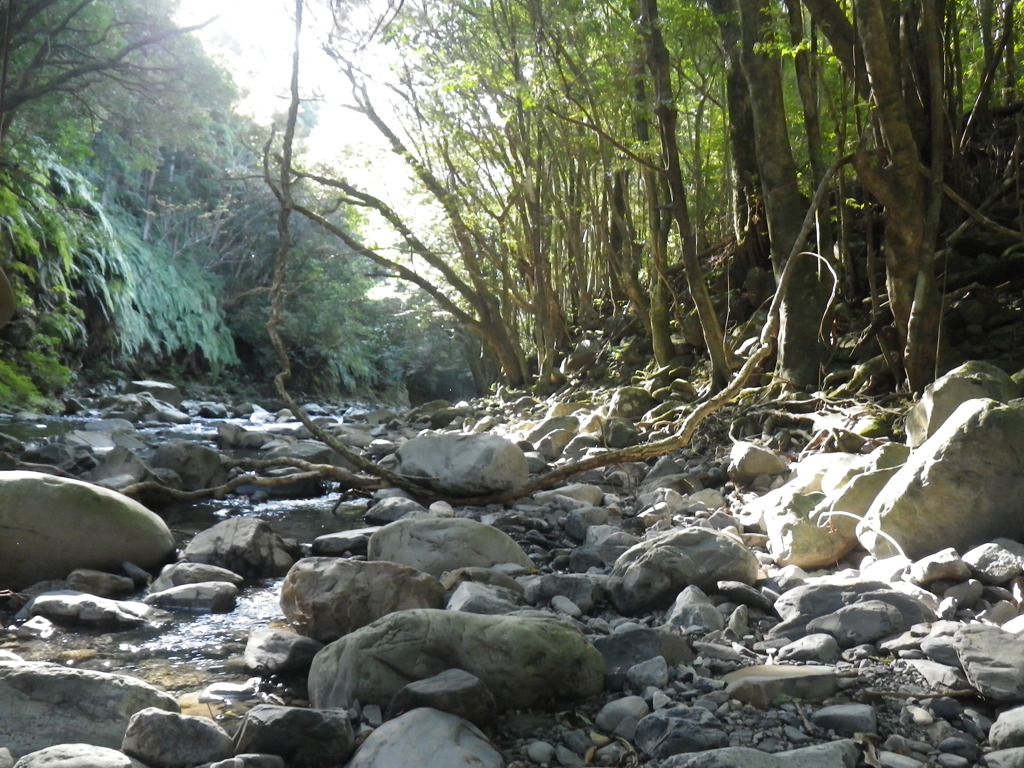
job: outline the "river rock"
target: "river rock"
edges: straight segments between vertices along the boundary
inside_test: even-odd
[[[150,592],[157,592],[181,585],[208,582],[227,582],[239,588],[244,582],[243,577],[236,573],[225,568],[204,563],[182,561],[165,566],[157,577],[150,585]]]
[[[403,686],[453,668],[463,669],[479,677],[493,693],[499,709],[539,706],[581,699],[596,693],[602,689],[604,662],[601,655],[574,626],[550,614],[530,612],[494,616],[430,609],[418,609],[393,613],[326,646],[315,658],[309,676],[309,693],[313,706],[322,708],[347,707],[355,700],[386,705]]]
[[[343,764],[355,750],[355,736],[346,712],[335,710],[320,710],[296,707],[261,704],[248,711],[235,737],[235,750],[239,752],[274,754],[281,756],[290,768],[331,768]]]
[[[129,394],[147,393],[158,399],[179,409],[183,402],[183,396],[179,388],[174,384],[152,380],[137,380],[126,382],[124,391]]]
[[[533,569],[533,563],[522,549],[511,537],[494,527],[468,518],[446,518],[418,517],[400,520],[382,527],[370,537],[367,556],[371,560],[388,560],[415,568],[438,577],[447,571],[470,566],[490,567],[499,564],[512,563],[528,570]]]
[[[107,571],[120,570],[121,563],[128,561],[154,571],[171,557],[175,548],[173,536],[164,521],[141,504],[118,493],[80,481],[27,471],[0,472],[0,588],[17,590],[46,579],[61,579],[77,568],[90,568]]]
[[[994,750],[999,750],[1024,747],[1024,707],[1016,707],[1000,713],[989,731],[989,742]]]
[[[294,563],[294,559],[282,539],[264,521],[246,517],[236,517],[222,522],[196,535],[180,556],[180,560],[219,566],[247,578],[260,578],[285,575]]]
[[[908,410],[905,419],[908,446],[914,448],[919,446],[939,429],[952,413],[966,401],[976,399],[990,399],[1004,404],[1020,396],[1019,388],[1011,376],[997,366],[985,361],[968,361],[940,377],[926,387],[919,401]]]
[[[435,490],[456,496],[482,495],[510,491],[524,484],[529,474],[525,455],[520,448],[502,437],[490,434],[428,434],[411,439],[400,447],[396,453],[398,473],[416,479],[424,480]]]
[[[702,634],[723,629],[725,625],[725,618],[700,588],[694,585],[690,585],[680,592],[665,618],[665,623],[680,628],[685,631],[695,629]]]
[[[752,584],[758,575],[759,565],[753,554],[736,538],[714,530],[695,527],[670,531],[640,543],[628,550],[616,561],[608,581],[609,594],[614,605],[623,615],[637,615],[646,611],[665,609],[685,587],[693,584],[706,591],[712,591],[720,579]]]
[[[855,768],[862,752],[856,741],[847,739],[772,754],[758,749],[742,747],[728,747],[692,755],[676,755],[662,762],[659,768]],[[888,768],[911,768],[909,763],[884,762]]]
[[[42,616],[58,622],[78,624],[95,628],[124,629],[165,622],[170,618],[168,614],[143,602],[133,601],[119,601],[94,595],[67,590],[41,593],[30,600],[18,614],[19,618]]]
[[[192,584],[176,585],[160,591],[152,592],[143,599],[146,604],[169,610],[180,610],[198,613],[225,613],[234,609],[239,592],[238,587],[231,583],[222,581],[211,581]]]
[[[17,753],[26,753],[63,743],[81,743],[119,749],[131,715],[143,709],[153,707],[172,712],[179,710],[173,697],[140,680],[126,676],[71,668],[44,662],[0,661],[0,743]]]
[[[753,443],[742,441],[733,442],[730,454],[729,464],[727,470],[730,478],[739,485],[749,485],[759,476],[775,477],[785,474],[789,467],[788,462],[776,452]]]
[[[282,586],[280,602],[283,613],[298,631],[321,642],[329,642],[356,630],[389,613],[414,608],[442,608],[445,603],[445,589],[435,577],[411,567],[388,561],[359,561],[336,558],[315,557],[299,560],[289,571]]]
[[[973,624],[960,627],[954,634],[954,643],[962,668],[971,684],[983,697],[1002,702],[1024,702],[1024,637],[1007,632],[997,627],[981,624]]]
[[[67,588],[73,591],[84,592],[102,597],[113,598],[123,597],[130,594],[136,590],[135,581],[130,577],[92,569],[81,568],[73,571],[68,575],[65,581]]]
[[[746,667],[725,675],[726,691],[730,697],[759,708],[769,707],[781,697],[814,701],[820,701],[834,695],[838,686],[838,677],[834,667],[817,665],[793,666],[772,664]]]
[[[55,745],[26,755],[14,763],[14,768],[149,768],[149,767],[117,750],[106,747],[77,743]]]
[[[315,655],[323,646],[321,642],[289,630],[272,627],[263,627],[252,630],[249,635],[243,657],[247,669],[274,674],[296,672],[307,672]]]
[[[783,621],[771,629],[769,636],[794,640],[809,634],[808,625],[813,620],[836,612],[848,606],[864,601],[881,601],[892,606],[903,615],[907,626],[935,620],[936,616],[928,606],[916,598],[896,590],[884,583],[857,579],[833,578],[800,585],[784,593],[775,603],[775,609]]]
[[[974,546],[1002,536],[1018,540],[1024,533],[1024,517],[1017,502],[1024,492],[1024,405],[976,399],[968,401],[955,410],[935,432],[911,454],[907,462],[884,487],[858,526],[857,533],[862,545],[878,558],[900,553],[914,560],[949,546],[962,553]]]
[[[198,443],[182,440],[172,440],[159,446],[149,460],[150,465],[155,468],[170,470],[181,478],[183,490],[190,491],[216,487],[225,483],[229,477],[221,454],[209,447]]]
[[[157,708],[147,708],[133,714],[125,731],[121,747],[123,752],[142,761],[151,768],[186,768],[230,757],[234,752],[232,738],[210,718],[186,715]]]
[[[427,508],[415,500],[401,496],[390,496],[378,500],[366,510],[364,518],[367,524],[382,526],[404,518],[422,516],[430,514]]]
[[[470,581],[463,581],[451,593],[444,606],[448,611],[462,611],[481,614],[488,614],[492,615],[510,613],[520,610],[526,605],[521,592],[490,584]]]
[[[420,707],[427,707],[449,713],[469,721],[478,726],[483,726],[494,718],[497,707],[493,694],[479,678],[461,669],[449,669],[429,678],[412,682],[400,689],[392,698],[387,707],[386,714],[388,720]]]
[[[811,633],[825,633],[834,637],[841,647],[848,648],[859,645],[875,643],[880,640],[900,633],[910,627],[901,610],[890,603],[880,600],[863,600],[851,605],[844,606],[833,612],[815,618],[807,623],[807,631]]]
[[[362,744],[346,768],[393,768],[397,766],[416,766],[420,768],[504,768],[506,762],[483,733],[471,723],[451,714],[428,708],[419,708],[406,713],[374,730]]]
[[[681,753],[699,752],[724,747],[729,744],[729,738],[723,725],[714,714],[702,707],[674,706],[656,711],[640,719],[636,727],[635,740],[637,747],[646,754],[659,760]]]

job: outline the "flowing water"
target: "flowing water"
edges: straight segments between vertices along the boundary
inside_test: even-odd
[[[52,625],[33,635],[13,621],[6,632],[0,631],[0,650],[11,650],[26,659],[52,661],[79,668],[134,675],[182,699],[194,698],[211,683],[243,683],[253,674],[244,668],[242,656],[250,630],[285,621],[278,603],[282,579],[270,579],[245,585],[232,612],[216,614],[174,613],[174,621],[159,627],[102,631]],[[256,504],[245,496],[232,496],[222,500],[175,504],[154,509],[172,529],[180,549],[196,534],[231,516],[245,516],[264,520],[282,537],[296,540],[308,555],[308,545],[321,534],[362,527],[364,503],[342,498],[337,491],[310,499],[273,499]],[[0,432],[11,434],[28,443],[52,438],[82,426],[81,420],[53,419],[38,422],[0,424]],[[193,439],[214,444],[217,422],[209,421],[180,427],[139,430],[164,439]]]

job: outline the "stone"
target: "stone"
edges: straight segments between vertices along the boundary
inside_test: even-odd
[[[175,586],[208,582],[226,582],[238,587],[242,586],[244,580],[242,576],[225,568],[204,563],[178,562],[164,567],[158,576],[150,585],[150,592],[159,592]]]
[[[1007,632],[997,627],[979,624],[961,626],[954,635],[954,644],[962,667],[971,685],[984,697],[1001,702],[1024,702],[1024,637]]]
[[[494,527],[468,518],[441,519],[430,517],[421,517],[400,520],[382,527],[370,537],[367,556],[369,560],[387,560],[416,568],[437,577],[448,571],[463,567],[476,566],[489,567],[500,564],[511,563],[531,571],[534,565],[524,551],[510,536]]]
[[[610,599],[620,613],[632,616],[652,610],[666,609],[685,586],[694,585],[704,590],[712,590],[719,580],[731,580],[752,584],[757,577],[759,566],[757,559],[739,540],[727,534],[704,528],[685,528],[671,531],[641,542],[628,550],[616,561],[608,581]]]
[[[1024,572],[1024,544],[1005,538],[1000,538],[993,541],[981,544],[964,553],[963,560],[971,574],[984,584],[997,585],[1010,581]]]
[[[169,617],[166,613],[143,602],[114,600],[84,593],[63,590],[54,592],[44,592],[31,599],[18,614],[20,618],[40,616],[62,623],[79,624],[96,628],[119,629],[133,628],[166,621]]]
[[[246,668],[256,671],[277,674],[297,672],[307,672],[316,653],[323,647],[323,643],[292,631],[273,627],[262,627],[250,631],[243,657]]]
[[[831,634],[819,633],[813,633],[797,639],[779,649],[776,655],[778,661],[809,662],[820,664],[831,664],[839,661],[841,650],[837,641]]]
[[[130,594],[136,590],[135,582],[129,577],[92,569],[82,568],[73,571],[68,575],[65,581],[67,588],[72,591],[83,592],[102,597],[113,598],[123,597]]]
[[[260,753],[278,755],[292,768],[331,768],[343,764],[355,750],[355,734],[346,712],[335,710],[322,710],[265,704],[259,704],[247,712],[235,736],[234,749],[239,752]]]
[[[920,600],[877,581],[833,577],[828,579],[803,584],[786,591],[775,603],[775,609],[783,621],[771,629],[768,634],[771,638],[783,638],[793,640],[808,634],[807,628],[810,621],[863,601],[881,601],[892,605],[902,614],[907,626],[936,620],[935,612]]]
[[[152,592],[143,599],[146,604],[169,610],[180,610],[198,613],[227,613],[235,608],[239,590],[233,583],[221,581],[211,581],[173,586],[161,591]]]
[[[412,439],[402,445],[395,454],[397,461],[396,472],[408,477],[425,481],[431,487],[443,493],[459,496],[483,495],[510,491],[526,483],[529,474],[525,455],[519,447],[499,436],[488,434],[427,434]]]
[[[1024,747],[1024,707],[1016,707],[1000,713],[989,731],[989,740],[991,747],[995,750],[999,750]]]
[[[939,429],[915,450],[878,495],[856,530],[862,546],[879,558],[901,553],[913,560],[947,547],[963,552],[1001,536],[1016,540],[1024,536],[1024,518],[1016,502],[1024,492],[1024,408],[1020,403],[1002,404],[992,400],[969,400],[954,411]]]
[[[606,690],[619,691],[627,682],[628,670],[637,664],[659,656],[672,666],[691,663],[695,658],[695,654],[689,643],[674,630],[633,626],[617,630],[610,635],[599,637],[594,640],[594,645],[604,659],[605,673],[605,686]]]
[[[989,752],[985,755],[985,765],[989,768],[1024,768],[1024,747],[1016,747],[1006,749],[996,750]]]
[[[731,747],[703,752],[695,755],[679,755],[671,757],[661,763],[659,768],[855,768],[862,752],[856,740],[846,739],[773,754],[757,749],[742,747]]]
[[[884,638],[898,634],[909,627],[903,614],[896,606],[882,600],[863,600],[851,605],[845,606],[831,613],[817,617],[808,622],[806,626],[808,632],[814,633],[823,632],[834,636],[841,647],[845,648],[874,643]]]
[[[314,708],[349,707],[353,701],[386,705],[403,686],[453,668],[463,669],[479,677],[493,694],[499,709],[521,708],[582,699],[601,691],[604,671],[604,658],[574,626],[550,614],[531,612],[494,616],[430,609],[412,609],[388,615],[327,645],[315,658],[309,676],[309,695]]]
[[[542,607],[550,605],[552,600],[559,596],[568,598],[584,613],[588,614],[607,599],[607,577],[602,574],[567,574],[554,573],[532,575],[520,578],[520,582],[524,588],[524,599],[533,606]]]
[[[142,763],[117,750],[106,747],[77,743],[55,745],[29,753],[13,764],[15,768],[149,768]]]
[[[727,472],[730,478],[738,485],[749,485],[760,475],[766,475],[772,477],[782,475],[788,471],[788,462],[774,451],[749,442],[737,441],[732,444]]]
[[[264,521],[246,517],[236,517],[221,522],[197,534],[181,554],[180,560],[219,566],[249,579],[253,579],[285,575],[294,563],[294,559],[282,539]]]
[[[346,768],[393,768],[397,766],[416,766],[420,768],[505,768],[505,762],[501,754],[478,728],[471,723],[451,714],[428,708],[418,708],[385,723],[370,734],[361,745],[353,758],[346,764]]]
[[[977,399],[989,399],[999,402],[1006,403],[1020,396],[1019,388],[1009,374],[987,361],[968,361],[940,377],[926,387],[919,401],[908,410],[905,420],[908,445],[913,448],[920,446],[941,427],[953,412],[966,401]]]
[[[412,499],[399,496],[392,496],[380,499],[367,509],[364,518],[369,525],[382,526],[406,518],[426,515],[430,514],[426,507]]]
[[[46,579],[62,579],[78,567],[116,572],[126,560],[146,569],[155,570],[172,557],[175,549],[173,536],[163,520],[141,504],[120,494],[85,482],[28,471],[0,471],[0,589],[19,590]]]
[[[299,632],[324,643],[337,639],[389,613],[414,608],[440,608],[444,606],[445,590],[437,578],[414,568],[385,560],[359,561],[337,558],[314,557],[301,559],[289,570],[281,589],[280,605],[285,616]]]
[[[680,753],[699,752],[724,747],[730,742],[724,726],[712,713],[701,707],[674,706],[653,712],[639,720],[634,737],[637,748],[654,759],[661,760]]]
[[[867,734],[876,734],[878,729],[877,716],[874,706],[865,704],[838,704],[823,707],[811,713],[810,720],[818,727],[832,731],[840,736],[853,736],[858,733]]]
[[[527,605],[520,592],[494,585],[468,581],[464,581],[458,585],[448,598],[445,608],[451,611],[463,611],[473,613],[494,615],[516,612]]]
[[[190,491],[216,487],[227,483],[228,475],[223,457],[215,450],[202,444],[183,440],[173,440],[160,445],[149,459],[149,465],[155,469],[163,469],[173,471],[181,480],[183,490]]]
[[[685,630],[694,629],[703,634],[723,629],[725,625],[725,617],[717,609],[704,592],[698,587],[690,585],[679,594],[665,617],[665,623]]]
[[[923,586],[938,581],[946,580],[955,581],[966,581],[971,575],[970,568],[953,547],[948,547],[916,561],[910,566],[909,579],[914,583]]]
[[[636,386],[623,386],[616,389],[603,407],[605,418],[623,417],[629,419],[638,419],[657,404],[657,400],[644,388]]]
[[[311,551],[314,556],[339,557],[347,554],[365,556],[368,550],[369,537],[381,526],[370,526],[361,528],[324,534],[314,539],[311,546]]]
[[[431,677],[409,683],[396,692],[387,705],[386,715],[388,720],[419,707],[426,707],[450,713],[479,726],[487,724],[495,717],[497,705],[493,695],[481,679],[463,669],[449,669]]]
[[[232,738],[210,718],[186,715],[157,708],[147,708],[135,713],[129,721],[121,746],[124,753],[138,759],[151,768],[185,768],[230,757],[234,754]]]
[[[45,662],[0,661],[0,712],[4,712],[1,725],[3,746],[17,753],[24,754],[63,743],[80,743],[119,749],[131,715],[152,706],[175,713],[179,706],[173,697],[140,680],[126,676],[71,668]]]
[[[629,695],[610,701],[603,706],[595,718],[595,725],[609,734],[617,734],[624,723],[631,723],[631,727],[635,733],[636,724],[644,717],[650,713],[650,708],[644,698],[638,695]],[[626,735],[620,734],[627,738],[633,739],[633,734]]]
[[[835,669],[829,666],[812,665],[802,666],[768,665],[755,665],[729,673],[722,678],[726,683],[726,691],[730,697],[760,708],[765,708],[777,703],[780,698],[790,698],[811,701],[821,701],[833,695],[837,689],[838,681]]]
[[[174,384],[152,380],[137,380],[127,382],[124,389],[125,393],[130,394],[148,393],[159,400],[169,404],[176,408],[180,408],[183,402],[183,396],[179,388]]]

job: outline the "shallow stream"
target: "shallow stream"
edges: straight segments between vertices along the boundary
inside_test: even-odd
[[[180,698],[201,691],[212,683],[243,683],[253,674],[245,669],[242,656],[250,630],[285,621],[278,603],[282,578],[247,584],[241,591],[235,609],[228,613],[210,614],[174,613],[174,620],[165,626],[103,631],[54,625],[40,634],[30,634],[15,622],[0,634],[0,649],[12,651],[26,659],[52,661],[79,668],[134,675]],[[243,496],[152,508],[168,523],[181,549],[194,535],[233,515],[263,519],[282,537],[296,540],[308,555],[308,545],[321,534],[363,527],[363,504],[349,503],[334,491],[311,499],[276,499],[255,503]],[[27,444],[56,438],[68,431],[83,427],[81,419],[49,419],[42,421],[0,423],[0,432],[13,435]],[[163,439],[189,439],[215,444],[217,421],[207,420],[182,427],[141,428],[138,432]]]

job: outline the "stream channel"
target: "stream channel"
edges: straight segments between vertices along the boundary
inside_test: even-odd
[[[280,700],[304,697],[304,681],[254,680],[242,658],[250,630],[285,621],[278,602],[283,578],[247,583],[240,591],[233,611],[213,614],[174,612],[174,621],[163,625],[121,630],[95,630],[53,624],[38,632],[13,621],[4,629],[0,613],[0,649],[14,652],[26,660],[51,661],[71,667],[130,675],[141,679],[179,698],[185,712],[193,705],[204,711],[214,709],[229,719],[242,713],[244,696],[211,696],[208,686],[229,690],[233,685],[252,689],[254,682],[261,693],[274,692]],[[233,495],[223,499],[151,507],[171,528],[180,551],[195,534],[231,516],[244,516],[265,520],[279,536],[297,541],[308,556],[310,543],[321,534],[364,527],[365,500],[342,498],[338,492],[326,492],[313,498],[269,499],[255,503],[247,496]],[[190,425],[139,426],[136,435],[154,448],[163,441],[182,439],[198,441],[216,448],[218,424],[229,422],[252,428],[252,423],[244,419],[195,420]],[[68,431],[83,428],[84,419],[48,418],[28,421],[0,421],[0,431],[30,444],[57,439]],[[274,430],[285,432],[301,424],[274,424]],[[123,599],[142,599],[144,592]]]

